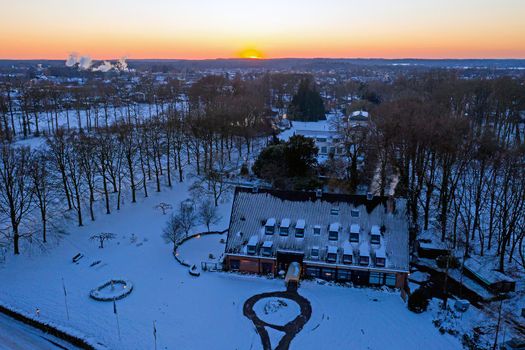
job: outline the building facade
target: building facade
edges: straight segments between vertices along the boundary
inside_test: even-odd
[[[400,288],[405,287],[409,268],[408,225],[406,217],[405,200],[385,197],[335,194],[316,192],[300,192],[245,188],[238,187],[235,191],[224,262],[225,268],[232,271],[269,275],[284,274],[292,262],[300,263],[303,278],[316,278],[341,282],[351,282],[357,285],[384,285]]]

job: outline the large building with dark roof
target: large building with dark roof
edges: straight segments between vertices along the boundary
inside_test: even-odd
[[[400,288],[404,287],[409,268],[408,224],[406,214],[406,203],[404,199],[366,195],[351,195],[311,192],[282,191],[263,189],[238,187],[235,191],[224,262],[227,269],[246,273],[269,274],[277,274],[282,271],[286,272],[291,262],[298,262],[302,268],[302,277],[344,282],[352,282],[357,285],[384,285]]]

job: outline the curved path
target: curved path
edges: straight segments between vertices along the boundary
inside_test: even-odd
[[[302,329],[311,317],[312,309],[309,301],[305,298],[299,295],[296,288],[287,288],[289,290],[264,293],[255,295],[246,300],[243,307],[243,314],[253,322],[260,337],[264,350],[272,350],[270,339],[267,331],[265,327],[269,327],[285,333],[283,337],[280,341],[275,350],[287,350],[292,340]],[[273,297],[289,299],[295,301],[300,306],[301,312],[294,320],[284,325],[276,325],[270,324],[260,319],[256,314],[253,308],[254,306],[259,300],[267,298],[275,298]]]

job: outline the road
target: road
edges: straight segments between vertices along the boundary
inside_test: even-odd
[[[78,349],[68,343],[47,334],[39,330],[24,324],[0,313],[0,350],[25,350],[29,349],[34,350],[52,350],[67,349],[74,350]]]

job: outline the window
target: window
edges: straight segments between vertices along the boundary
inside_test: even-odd
[[[335,263],[337,259],[337,254],[335,253],[328,253],[327,256],[326,261],[329,263]]]
[[[396,283],[396,275],[394,274],[386,274],[385,284],[388,286],[393,287],[395,287]]]
[[[344,254],[343,257],[343,263],[346,264],[352,264],[352,255],[348,254]]]
[[[369,281],[370,284],[377,285],[382,285],[383,283],[383,273],[375,272],[370,272]]]
[[[289,232],[289,227],[280,227],[280,235],[285,236],[287,236]]]
[[[345,281],[350,281],[352,277],[352,273],[351,270],[343,269],[339,269],[337,272],[337,276],[338,280]]]
[[[296,228],[295,232],[295,236],[299,238],[305,237],[304,236],[304,228]]]
[[[351,217],[355,218],[359,218],[359,210],[357,209],[352,209],[351,212]]]
[[[335,147],[330,147],[329,150],[330,155],[331,154],[335,154]]]
[[[319,257],[319,248],[317,247],[313,247],[311,250],[311,258],[318,259]]]
[[[240,267],[240,261],[236,259],[230,259],[229,263],[230,265],[230,269],[234,271],[238,271]]]
[[[322,154],[327,154],[327,148],[326,146],[322,146],[320,152]]]
[[[247,248],[247,253],[250,255],[254,255],[256,252],[256,246],[254,245],[248,245]]]
[[[379,267],[385,267],[386,261],[386,259],[382,257],[376,257],[376,266]]]
[[[321,231],[321,227],[319,225],[315,225],[317,226],[314,226],[314,235],[320,235]]]
[[[328,280],[334,280],[336,276],[336,270],[332,268],[323,268],[322,271],[321,278]]]
[[[359,264],[362,266],[368,266],[369,264],[369,256],[360,256],[359,260]]]
[[[350,242],[359,242],[359,233],[350,233]]]
[[[380,235],[372,234],[371,237],[371,244],[380,244],[380,237],[381,237]]]
[[[307,267],[305,271],[305,275],[312,278],[319,278],[320,276],[320,268],[318,267]]]
[[[262,255],[265,256],[271,256],[272,254],[272,247],[263,247]]]
[[[334,216],[339,214],[339,208],[332,208],[330,212],[330,215],[334,215]]]
[[[275,231],[275,226],[276,222],[275,218],[268,218],[265,225],[265,233],[268,235],[273,235]]]

